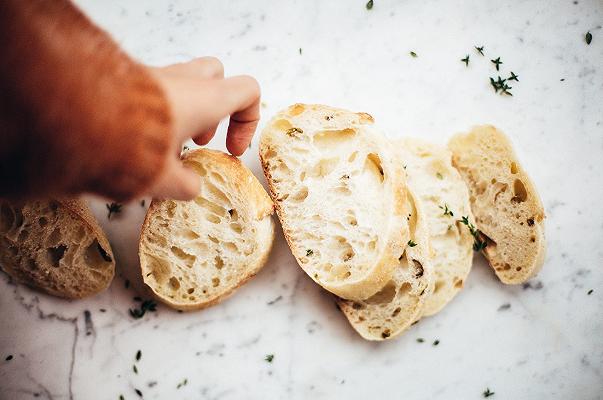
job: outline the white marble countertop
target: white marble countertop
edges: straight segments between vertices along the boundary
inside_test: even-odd
[[[396,2],[376,0],[372,11],[362,1],[234,1],[226,2],[176,1],[78,0],[84,10],[138,59],[156,65],[187,60],[204,54],[222,58],[228,75],[251,73],[262,84],[265,117],[294,102],[317,102],[371,113],[388,136],[416,135],[442,143],[452,134],[479,123],[493,123],[511,136],[519,156],[541,192],[547,213],[548,254],[543,272],[527,286],[511,287],[501,285],[479,256],[464,291],[439,315],[424,319],[397,340],[377,344],[362,341],[336,309],[332,298],[312,283],[297,266],[279,232],[270,261],[262,272],[225,302],[199,313],[177,313],[163,306],[135,321],[127,311],[136,304],[136,237],[145,210],[137,203],[127,205],[119,218],[108,222],[102,200],[92,204],[108,234],[119,262],[117,276],[108,292],[76,303],[57,300],[9,282],[5,274],[0,274],[0,399],[120,399],[137,399],[136,388],[148,399],[354,399],[382,397],[396,399],[480,399],[487,387],[495,393],[492,399],[603,399],[603,28],[603,5],[599,0],[535,1]],[[509,98],[494,94],[487,77],[496,75],[489,59],[501,56],[503,77],[513,70],[519,77]],[[242,160],[260,177],[256,140]],[[209,146],[224,149],[224,129]],[[485,45],[485,57],[478,55],[472,46]],[[137,350],[142,350],[137,373],[133,371]],[[586,46],[584,34],[591,30],[593,42]],[[471,55],[468,68],[459,60],[467,54]],[[271,364],[264,360],[267,354],[275,355]],[[124,288],[127,276],[133,283],[129,289]]]

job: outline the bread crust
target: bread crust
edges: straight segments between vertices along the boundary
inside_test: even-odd
[[[301,259],[304,255],[296,251],[296,245],[292,237],[293,229],[289,223],[285,211],[280,203],[272,174],[265,153],[270,150],[272,144],[266,137],[265,132],[271,129],[271,125],[277,120],[291,118],[306,112],[312,112],[318,119],[328,115],[331,122],[329,129],[341,129],[346,127],[345,123],[351,121],[357,125],[373,124],[374,120],[369,114],[361,112],[357,113],[320,104],[307,104],[297,103],[276,114],[266,126],[262,135],[259,148],[259,155],[263,171],[267,181],[270,195],[274,202],[277,214],[283,229],[283,233],[288,245],[301,268],[318,284],[339,297],[350,300],[362,300],[368,298],[376,293],[390,280],[397,263],[398,256],[403,253],[408,237],[408,229],[403,211],[406,200],[405,179],[405,174],[400,163],[392,163],[390,176],[395,177],[392,201],[392,219],[396,218],[403,223],[399,232],[387,231],[388,239],[381,256],[375,263],[370,274],[360,281],[346,283],[339,285],[327,285],[319,280],[310,271],[305,268]],[[335,120],[339,118],[345,122]]]
[[[274,237],[274,224],[271,217],[274,211],[274,206],[270,198],[259,182],[249,169],[243,165],[238,158],[219,151],[207,149],[197,149],[185,152],[182,157],[183,164],[193,168],[195,163],[208,162],[218,166],[236,187],[240,193],[244,193],[249,204],[253,209],[254,216],[259,223],[267,222],[269,226],[269,232],[267,240],[261,244],[261,252],[255,262],[247,266],[244,274],[233,284],[221,291],[219,295],[204,299],[198,296],[198,301],[182,302],[165,296],[154,288],[146,278],[150,270],[144,262],[142,257],[146,249],[146,237],[152,228],[152,216],[159,211],[159,206],[163,200],[153,199],[146,214],[142,227],[139,240],[139,252],[142,277],[146,287],[154,298],[174,309],[185,311],[201,310],[219,303],[228,297],[258,273],[266,263],[272,248]]]

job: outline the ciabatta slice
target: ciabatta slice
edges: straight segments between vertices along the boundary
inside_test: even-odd
[[[422,316],[424,307],[430,297],[433,290],[433,265],[431,261],[431,253],[428,226],[421,203],[412,192],[412,187],[408,188],[405,212],[408,217],[410,236],[410,240],[403,255],[402,255],[390,281],[378,292],[366,300],[354,301],[339,299],[338,305],[353,327],[364,339],[376,341],[394,338],[403,332]]]
[[[182,162],[191,168],[201,177],[201,193],[193,201],[153,200],[148,211],[143,225],[139,246],[139,254],[143,280],[159,300],[174,308],[181,310],[194,310],[211,306],[227,296],[257,273],[265,265],[274,239],[273,206],[272,201],[254,175],[236,158],[221,152],[203,149],[186,152]]]
[[[483,252],[499,279],[505,284],[521,284],[537,274],[544,262],[545,252],[544,221],[545,215],[542,203],[534,185],[519,163],[509,139],[500,131],[489,125],[475,127],[468,134],[458,134],[450,140],[448,145],[453,153],[453,162],[470,189],[471,207],[477,223],[477,227],[486,238],[486,245]]]
[[[111,247],[104,233],[85,202],[78,200],[60,200],[33,201],[22,203],[0,200],[0,267],[17,282],[22,283],[55,296],[71,299],[83,298],[97,293],[108,287],[114,277],[115,263]]]
[[[339,297],[352,300],[363,300],[375,294],[390,280],[408,239],[408,227],[403,211],[405,193],[404,174],[384,138],[374,127],[372,117],[364,113],[357,113],[321,105],[296,104],[277,114],[263,129],[260,144],[260,158],[286,239],[301,268],[316,282]]]
[[[433,262],[435,274],[435,284],[433,293],[427,300],[423,313],[426,317],[439,311],[459,293],[471,269],[473,257],[472,247],[474,240],[468,227],[461,222],[464,216],[471,223],[475,223],[470,208],[468,189],[460,174],[452,165],[452,153],[444,147],[416,139],[404,139],[395,143],[405,167],[409,186],[414,191],[423,207],[433,251]]]

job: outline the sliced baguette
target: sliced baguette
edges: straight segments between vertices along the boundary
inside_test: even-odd
[[[423,315],[423,309],[433,290],[433,266],[431,262],[431,253],[428,226],[421,204],[412,192],[412,187],[408,188],[405,212],[408,217],[408,222],[411,242],[401,257],[390,281],[378,292],[369,298],[361,301],[337,300],[339,307],[355,330],[365,339],[375,341],[394,338],[403,332]]]
[[[71,299],[83,298],[99,292],[108,287],[114,277],[115,263],[111,247],[104,233],[86,204],[79,200],[54,200],[19,203],[0,200],[0,267],[16,281],[55,296]]]
[[[423,207],[433,251],[433,262],[435,274],[435,285],[433,293],[427,300],[422,315],[429,316],[435,314],[454,298],[461,289],[471,269],[473,256],[472,244],[474,240],[468,228],[459,221],[464,215],[470,221],[474,221],[470,207],[468,189],[460,174],[452,165],[452,154],[444,147],[416,139],[404,139],[397,142],[396,148],[400,150],[400,156],[405,164],[409,187],[414,191]]]
[[[357,113],[321,105],[296,104],[277,114],[263,130],[260,143],[260,158],[286,239],[301,268],[316,282],[332,293],[349,300],[363,300],[375,294],[390,280],[408,239],[408,227],[403,211],[405,196],[404,172],[393,156],[383,136],[374,128],[372,116],[364,113]]]
[[[142,229],[139,245],[139,254],[143,281],[160,301],[178,310],[191,310],[200,309],[216,304],[256,274],[266,263],[274,238],[274,224],[271,217],[274,209],[272,201],[254,175],[236,158],[221,152],[203,149],[186,152],[182,162],[199,174],[201,182],[201,192],[193,201],[153,200],[147,213]]]
[[[453,162],[469,187],[471,206],[479,231],[485,236],[487,245],[483,252],[499,279],[505,284],[521,284],[537,274],[544,262],[545,253],[544,222],[545,214],[541,201],[534,185],[520,164],[507,137],[493,126],[486,125],[476,127],[467,134],[458,134],[451,139],[448,145],[453,153]]]

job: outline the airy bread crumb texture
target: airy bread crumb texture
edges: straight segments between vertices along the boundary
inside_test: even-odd
[[[433,251],[433,262],[435,274],[435,284],[433,294],[428,298],[423,312],[426,317],[438,312],[460,292],[471,270],[473,257],[473,238],[467,226],[461,224],[461,218],[465,216],[470,222],[475,221],[470,209],[468,188],[457,170],[452,165],[452,153],[444,147],[417,139],[404,139],[396,143],[400,156],[405,164],[409,186],[419,198],[423,208]]]
[[[271,248],[274,235],[274,226],[271,216],[274,208],[269,197],[252,173],[235,158],[220,152],[208,150],[197,150],[186,153],[183,163],[190,167],[201,177],[201,192],[193,201],[154,200],[147,214],[141,235],[139,250],[143,280],[160,300],[177,309],[186,310],[200,309],[216,303],[257,273],[265,263]]]
[[[260,145],[260,157],[287,241],[300,266],[314,281],[341,297],[354,300],[362,300],[375,294],[390,280],[408,237],[408,228],[401,211],[404,199],[404,174],[395,162],[384,138],[374,127],[372,117],[364,113],[357,113],[320,105],[295,104],[275,116],[263,130]]]
[[[107,239],[86,205],[81,201],[65,200],[33,201],[19,204],[1,200],[0,205],[0,267],[16,281],[59,297],[75,299],[92,295],[108,287],[114,276],[115,263],[112,251]]]
[[[394,338],[399,335],[407,329],[422,316],[424,307],[433,292],[433,269],[428,228],[420,202],[409,188],[406,204],[405,212],[408,217],[408,222],[412,246],[408,245],[401,257],[390,281],[378,292],[366,300],[353,301],[338,299],[338,305],[356,331],[365,339],[377,341]]]
[[[483,252],[500,280],[508,284],[519,284],[533,277],[540,269],[544,261],[545,252],[544,221],[545,216],[542,204],[534,185],[519,163],[508,138],[493,126],[486,125],[476,127],[467,134],[459,134],[450,139],[449,146],[453,153],[453,162],[469,187],[471,206],[476,219],[477,227],[485,237],[487,245]]]

